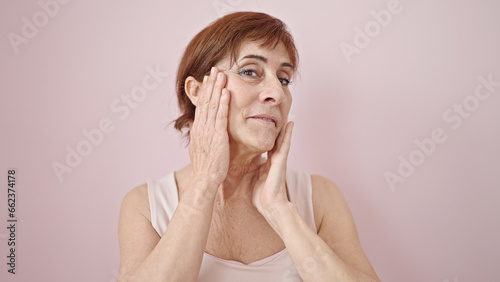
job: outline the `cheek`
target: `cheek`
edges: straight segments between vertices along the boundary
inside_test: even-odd
[[[255,88],[250,86],[240,79],[228,75],[228,80],[226,86],[226,88],[230,91],[231,97],[229,108],[230,112],[233,107],[234,110],[245,107],[247,105],[251,104],[255,98],[252,94],[252,89]]]
[[[292,104],[293,100],[291,96],[291,95],[288,94],[288,96],[284,102],[283,105],[283,110],[286,115],[288,115],[290,111]]]

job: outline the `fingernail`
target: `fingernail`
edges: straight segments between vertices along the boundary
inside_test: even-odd
[[[217,75],[217,79],[222,79],[222,74],[220,71]]]
[[[215,67],[212,67],[211,70],[210,74],[212,75],[215,71]]]
[[[203,79],[203,82],[206,82],[208,78],[209,77],[205,75]]]

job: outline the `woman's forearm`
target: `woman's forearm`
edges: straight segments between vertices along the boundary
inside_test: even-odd
[[[154,249],[134,273],[129,281],[197,281],[200,268],[211,222],[214,198],[207,196],[199,186],[184,195],[174,213],[164,234]]]
[[[284,203],[274,204],[265,208],[264,216],[280,236],[284,242],[288,252],[301,277],[305,281],[312,281],[316,282],[323,281],[380,281],[356,269],[345,263],[306,223],[300,215],[295,205],[289,202],[282,202]]]

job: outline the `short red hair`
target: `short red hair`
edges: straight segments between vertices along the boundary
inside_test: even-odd
[[[191,40],[184,53],[178,69],[176,81],[176,89],[179,106],[182,113],[180,117],[175,120],[175,128],[181,131],[188,126],[189,122],[194,120],[195,110],[196,107],[192,104],[185,91],[184,87],[186,79],[190,76],[194,77],[197,81],[202,81],[204,75],[209,74],[211,68],[230,54],[230,63],[231,65],[236,61],[237,53],[242,42],[246,40],[263,41],[260,47],[275,48],[281,41],[286,48],[295,71],[297,69],[298,59],[298,53],[292,36],[284,23],[280,20],[265,13],[251,12],[235,12],[227,15],[213,22],[201,31]],[[186,135],[189,136],[189,130]]]

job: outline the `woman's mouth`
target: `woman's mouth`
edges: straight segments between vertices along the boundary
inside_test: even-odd
[[[277,119],[275,117],[267,115],[258,115],[250,117],[250,118],[263,123],[272,125],[276,126],[277,122],[276,123]]]

